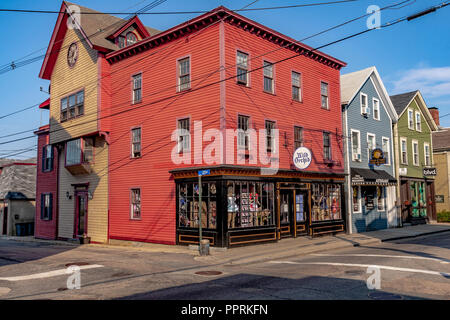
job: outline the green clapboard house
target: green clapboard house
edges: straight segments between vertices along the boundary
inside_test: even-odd
[[[398,167],[397,172],[398,189],[400,201],[396,203],[401,209],[401,214],[402,222],[415,224],[420,223],[425,223],[431,220],[436,220],[436,208],[434,200],[434,177],[437,171],[433,170],[432,139],[432,132],[438,129],[419,90],[407,93],[396,95],[390,97],[399,118],[398,122],[396,135],[394,138],[397,163]]]

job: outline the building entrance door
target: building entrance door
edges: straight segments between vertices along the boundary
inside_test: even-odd
[[[76,204],[75,223],[75,237],[80,237],[87,233],[87,220],[88,210],[87,203],[88,197],[87,192],[76,192],[75,197]]]
[[[7,230],[8,208],[6,205],[3,209],[3,229],[2,231],[3,235],[7,235]]]
[[[309,213],[308,190],[304,190],[299,188],[292,187],[290,188],[281,188],[279,194],[279,206],[278,210],[279,232],[279,238],[295,236],[302,234],[307,234],[308,230],[307,229],[309,218]]]

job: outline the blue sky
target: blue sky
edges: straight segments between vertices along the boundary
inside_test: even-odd
[[[360,36],[322,49],[325,52],[348,63],[347,67],[342,70],[343,74],[362,69],[371,66],[376,66],[390,95],[420,89],[429,107],[438,107],[442,116],[450,113],[450,5],[435,12],[415,20],[401,23],[391,27],[373,31]],[[296,39],[301,39],[355,17],[365,14],[369,5],[377,5],[383,7],[402,0],[361,0],[340,4],[301,8],[245,12],[241,13],[249,18]],[[57,18],[56,14],[0,13],[0,29],[9,30],[7,37],[0,45],[0,66],[40,49],[35,55],[44,54]],[[47,91],[48,81],[37,78],[43,60],[34,63],[7,73],[0,75],[0,88],[2,96],[0,107],[0,116],[43,101],[48,98],[47,94],[39,91],[41,86]],[[36,108],[0,120],[0,136],[38,127],[42,124],[48,123],[48,112],[39,110]],[[151,11],[180,11],[209,10],[221,5],[234,9],[242,8],[253,0],[200,0],[188,1],[168,0]],[[136,5],[132,10],[137,10],[151,2],[139,0],[126,1],[108,0],[73,0],[72,2],[103,12],[120,11]],[[365,18],[304,42],[316,47],[367,28]],[[413,0],[404,8],[385,10],[381,13],[381,23],[411,14],[440,3],[445,0]],[[140,17],[145,25],[164,30],[196,16],[196,13],[182,15],[144,15]],[[1,0],[0,8],[58,10],[61,4],[61,0],[24,1]],[[8,144],[1,143],[8,140],[33,135],[28,133],[21,136],[0,139],[0,157],[13,153],[19,149],[31,147],[36,144],[36,138]],[[323,2],[326,0],[277,0],[259,0],[249,8],[290,5]],[[441,118],[441,125],[450,127],[450,115]],[[35,156],[35,151],[16,156],[20,158]]]

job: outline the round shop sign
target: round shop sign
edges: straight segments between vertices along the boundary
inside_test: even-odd
[[[293,155],[293,162],[296,167],[297,168],[301,170],[308,168],[311,163],[312,159],[312,154],[310,150],[308,148],[304,147],[298,147],[300,148],[296,149]]]

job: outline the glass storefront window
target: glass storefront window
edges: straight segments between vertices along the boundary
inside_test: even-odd
[[[360,213],[361,211],[360,191],[360,187],[357,186],[353,186],[352,189],[353,208],[353,212],[356,213]]]
[[[376,188],[377,192],[377,210],[380,211],[384,211],[385,209],[384,191],[385,188],[381,186],[377,186]]]
[[[202,228],[215,229],[216,225],[217,211],[216,185],[213,181],[212,183],[202,183],[202,207],[199,211],[199,188],[198,183],[182,183],[177,186],[178,190],[179,204],[179,226],[184,227],[199,228],[199,212],[201,211],[202,216],[201,217]]]
[[[227,184],[227,213],[228,229],[254,227],[274,225],[274,183],[249,182],[229,181]]]
[[[426,200],[425,183],[423,182],[411,182],[410,185],[410,191],[412,210],[412,217],[427,217]]]
[[[336,220],[341,219],[341,204],[340,193],[341,195],[340,185],[334,184],[327,184],[311,183],[312,211],[312,221],[315,222],[331,220]]]

